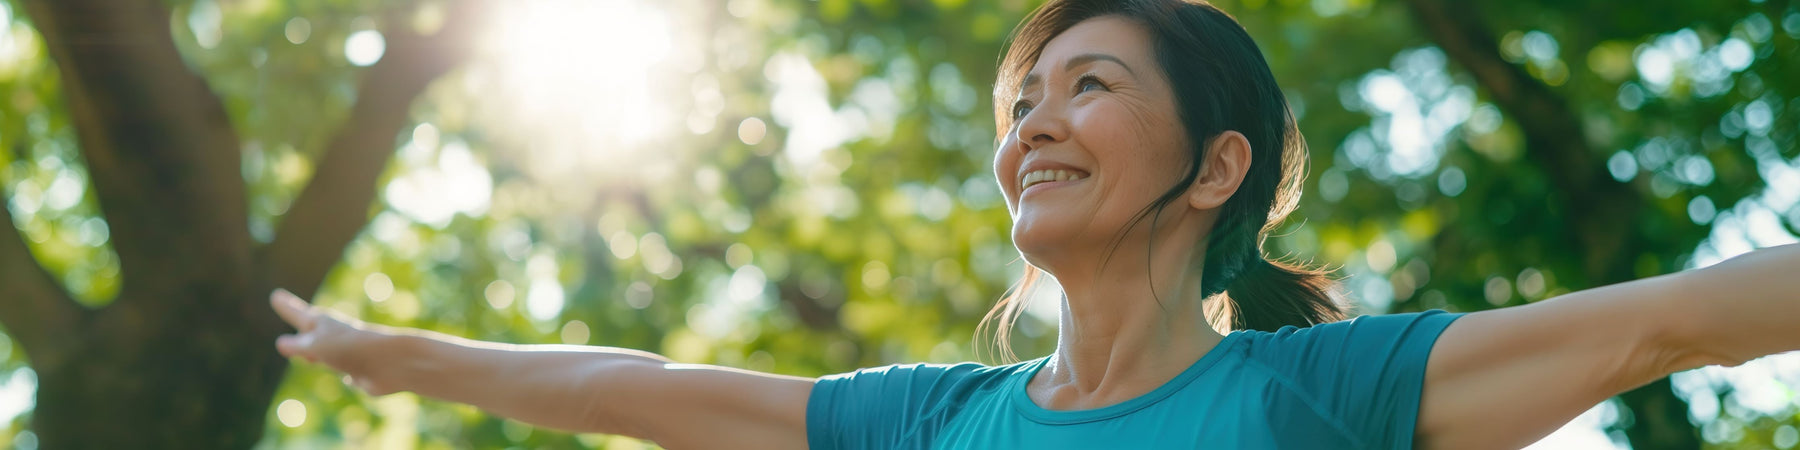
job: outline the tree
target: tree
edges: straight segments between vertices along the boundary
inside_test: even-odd
[[[1608,146],[1631,145],[1636,136],[1602,131],[1630,118],[1620,116],[1637,107],[1622,100],[1611,106],[1606,91],[1629,92],[1634,86],[1613,87],[1618,75],[1606,73],[1604,48],[1608,40],[1642,39],[1646,33],[1666,32],[1668,26],[1696,26],[1702,30],[1724,34],[1740,43],[1769,39],[1743,26],[1782,12],[1775,7],[1720,8],[1691,4],[1662,5],[1666,13],[1692,21],[1662,20],[1638,14],[1616,17],[1610,8],[1597,4],[1562,4],[1567,22],[1551,24],[1574,49],[1591,48],[1587,61],[1563,63],[1560,55],[1519,63],[1508,61],[1491,23],[1510,24],[1542,12],[1460,2],[1409,0],[1406,4],[1420,27],[1450,58],[1472,75],[1489,99],[1520,127],[1526,156],[1538,166],[1550,190],[1550,212],[1566,231],[1552,248],[1568,253],[1565,272],[1584,280],[1570,287],[1606,285],[1684,268],[1692,250],[1707,234],[1705,212],[1696,214],[1696,202],[1735,202],[1761,187],[1753,180],[1731,180],[1723,186],[1712,187],[1710,178],[1682,174],[1698,190],[1687,208],[1657,208],[1656,196],[1670,197],[1649,182],[1629,183],[1636,170],[1621,170]],[[1720,110],[1683,103],[1724,103],[1792,94],[1788,85],[1774,84],[1740,91],[1736,100],[1726,92],[1700,93],[1691,99],[1677,93],[1664,98],[1673,105],[1645,107],[1655,122],[1662,113],[1700,121],[1663,129],[1646,129],[1644,135],[1703,139],[1694,151],[1706,158],[1704,173],[1716,164],[1754,161],[1753,150],[1735,155],[1722,137]],[[1634,449],[1698,448],[1702,440],[1689,419],[1688,403],[1675,395],[1668,377],[1621,395],[1635,419],[1622,427]],[[1758,72],[1780,77],[1783,66],[1775,65],[1742,78],[1762,85]],[[1783,127],[1767,135],[1792,143],[1794,129]],[[1793,42],[1771,42],[1768,50],[1794,52]],[[1597,99],[1572,91],[1575,86],[1602,93]],[[1690,108],[1703,112],[1655,111],[1653,107]],[[1439,241],[1440,252],[1460,243]],[[1551,85],[1569,83],[1562,93]],[[1740,133],[1741,138],[1753,143],[1755,136]]]
[[[240,158],[242,143],[222,102],[178,54],[165,5],[154,1],[32,1],[23,3],[57,65],[61,90],[100,209],[108,224],[121,276],[118,298],[96,309],[80,305],[33,258],[20,234],[0,232],[0,319],[28,354],[40,380],[34,424],[43,445],[53,448],[141,448],[246,447],[260,440],[270,400],[288,364],[264,345],[286,330],[261,301],[276,286],[311,295],[365,222],[379,176],[392,154],[392,139],[405,123],[409,105],[429,82],[458,63],[468,46],[459,36],[473,19],[472,3],[455,3],[439,32],[424,36],[400,26],[388,27],[386,56],[367,71],[354,108],[319,163],[315,180],[299,197],[274,240],[263,246],[252,239]],[[9,210],[0,209],[0,219],[13,223]]]
[[[525,83],[574,82],[523,89],[485,82],[513,76],[469,50],[473,18],[480,4],[426,0],[391,6],[372,1],[282,2],[259,0],[93,1],[10,0],[25,19],[0,41],[0,190],[17,233],[0,233],[0,375],[26,365],[37,372],[38,404],[25,420],[46,447],[180,447],[317,446],[640,447],[634,440],[552,433],[405,394],[371,400],[315,367],[288,368],[268,344],[282,329],[263,305],[267,290],[279,286],[361,318],[490,340],[613,345],[659,351],[681,360],[813,376],[902,361],[960,361],[990,355],[974,324],[1019,270],[989,168],[993,140],[988,87],[1007,32],[1036,2],[838,0],[535,1],[553,16],[657,22],[669,29],[604,22],[585,29],[628,28],[643,35],[580,35],[545,47]],[[1624,10],[1594,1],[1523,2],[1222,0],[1261,45],[1313,148],[1302,208],[1271,248],[1338,267],[1361,312],[1476,310],[1542,300],[1564,292],[1694,267],[1791,236],[1800,220],[1794,61],[1800,60],[1800,9],[1780,0],[1725,5],[1659,1]],[[1613,432],[1637,448],[1778,447],[1799,422],[1793,409],[1748,409],[1723,385],[1697,390],[1689,383],[1658,382],[1622,397]],[[1049,351],[1053,323],[1027,319],[1019,329],[1020,356]],[[367,68],[347,62],[349,42],[377,31],[387,50]],[[637,68],[617,49],[654,46],[661,37],[671,46],[663,60]],[[632,138],[606,121],[665,120],[658,132]],[[540,100],[558,97],[561,105],[527,114],[509,104]],[[465,196],[479,200],[426,208],[418,199]]]

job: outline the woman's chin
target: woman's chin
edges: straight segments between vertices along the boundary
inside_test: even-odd
[[[1033,226],[1022,223],[1014,227],[1012,237],[1013,242],[1027,262],[1042,267],[1041,261],[1035,259],[1049,257],[1066,252],[1074,237],[1074,233],[1062,232],[1051,227]]]

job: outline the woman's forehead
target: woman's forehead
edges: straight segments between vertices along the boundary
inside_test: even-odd
[[[1029,73],[1038,73],[1059,68],[1072,58],[1084,55],[1100,54],[1108,55],[1121,61],[1128,67],[1135,67],[1149,61],[1151,40],[1147,32],[1137,23],[1119,16],[1101,16],[1085,20],[1052,38],[1046,44]]]

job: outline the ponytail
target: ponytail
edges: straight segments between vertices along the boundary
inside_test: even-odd
[[[1336,281],[1329,277],[1327,270],[1279,261],[1270,261],[1253,249],[1242,271],[1229,284],[1224,293],[1211,300],[1216,328],[1235,330],[1243,329],[1265,331],[1273,331],[1288,325],[1303,327],[1346,319],[1346,315],[1339,303],[1340,292]]]

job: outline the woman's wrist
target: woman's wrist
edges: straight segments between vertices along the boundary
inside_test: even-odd
[[[359,324],[360,333],[350,346],[344,372],[365,382],[384,387],[383,391],[393,392],[404,391],[417,391],[416,380],[428,380],[432,375],[429,368],[437,364],[429,361],[434,355],[422,350],[428,337],[422,337],[405,329],[368,324]]]
[[[423,330],[404,328],[372,329],[367,344],[370,351],[365,352],[372,381],[390,391],[407,391],[433,398],[487,406],[482,393],[500,376],[495,372],[507,369],[507,365],[516,362],[505,352],[507,345],[464,339]]]

